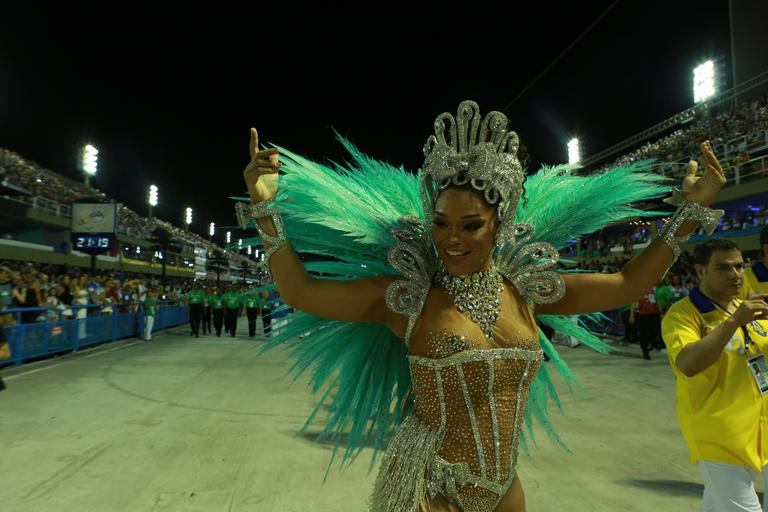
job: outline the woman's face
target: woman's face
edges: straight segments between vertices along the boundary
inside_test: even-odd
[[[491,253],[494,246],[496,230],[499,224],[496,208],[488,205],[479,193],[466,189],[450,187],[441,192],[435,204],[432,231],[433,242],[449,274],[454,275],[462,275],[486,270],[490,264]]]

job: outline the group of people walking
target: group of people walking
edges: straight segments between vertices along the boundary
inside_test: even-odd
[[[187,295],[187,300],[190,310],[191,336],[199,337],[201,324],[203,335],[212,334],[214,328],[217,337],[221,337],[222,327],[225,333],[232,337],[236,335],[238,317],[245,311],[248,321],[249,337],[256,336],[257,319],[261,317],[265,335],[271,334],[271,311],[269,297],[269,293],[252,287],[232,285],[221,288],[215,287],[203,287],[200,282],[195,282]]]

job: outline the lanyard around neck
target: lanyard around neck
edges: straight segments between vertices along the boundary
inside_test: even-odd
[[[745,354],[748,354],[749,349],[749,345],[751,341],[747,327],[744,325],[739,327],[742,331],[744,338]],[[726,313],[729,317],[733,317],[733,313],[732,313],[709,297],[706,298],[710,300],[713,305],[721,310]],[[756,331],[761,332],[763,328],[757,324],[756,320],[750,321],[750,323]],[[733,301],[732,299],[729,306]]]

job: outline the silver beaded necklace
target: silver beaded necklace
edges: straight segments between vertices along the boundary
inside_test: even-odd
[[[459,311],[469,316],[471,320],[480,326],[487,337],[492,337],[492,329],[498,319],[500,312],[502,285],[502,280],[493,262],[488,270],[459,276],[449,275],[440,261],[435,281],[442,286],[452,298]]]

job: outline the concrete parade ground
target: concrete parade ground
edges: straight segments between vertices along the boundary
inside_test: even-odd
[[[326,483],[322,483],[331,447],[314,439],[322,424],[316,421],[306,436],[296,434],[315,403],[304,379],[292,384],[284,376],[291,360],[282,348],[259,356],[264,337],[248,338],[245,318],[241,318],[236,338],[208,336],[190,338],[188,325],[156,333],[151,342],[129,339],[0,372],[9,389],[0,394],[0,510],[11,512],[186,512],[279,511],[364,512],[377,470],[369,471],[370,450],[366,450],[352,466],[340,471],[334,466]],[[571,511],[582,512],[637,512],[698,511],[703,486],[678,429],[674,408],[674,379],[665,355],[654,351],[652,361],[643,361],[636,347],[619,347],[619,353],[604,357],[583,347],[573,349],[560,346],[559,350],[582,381],[584,391],[572,396],[560,385],[565,414],[553,411],[554,424],[573,453],[569,454],[549,441],[541,429],[530,457],[521,456],[519,470],[530,512]]]

